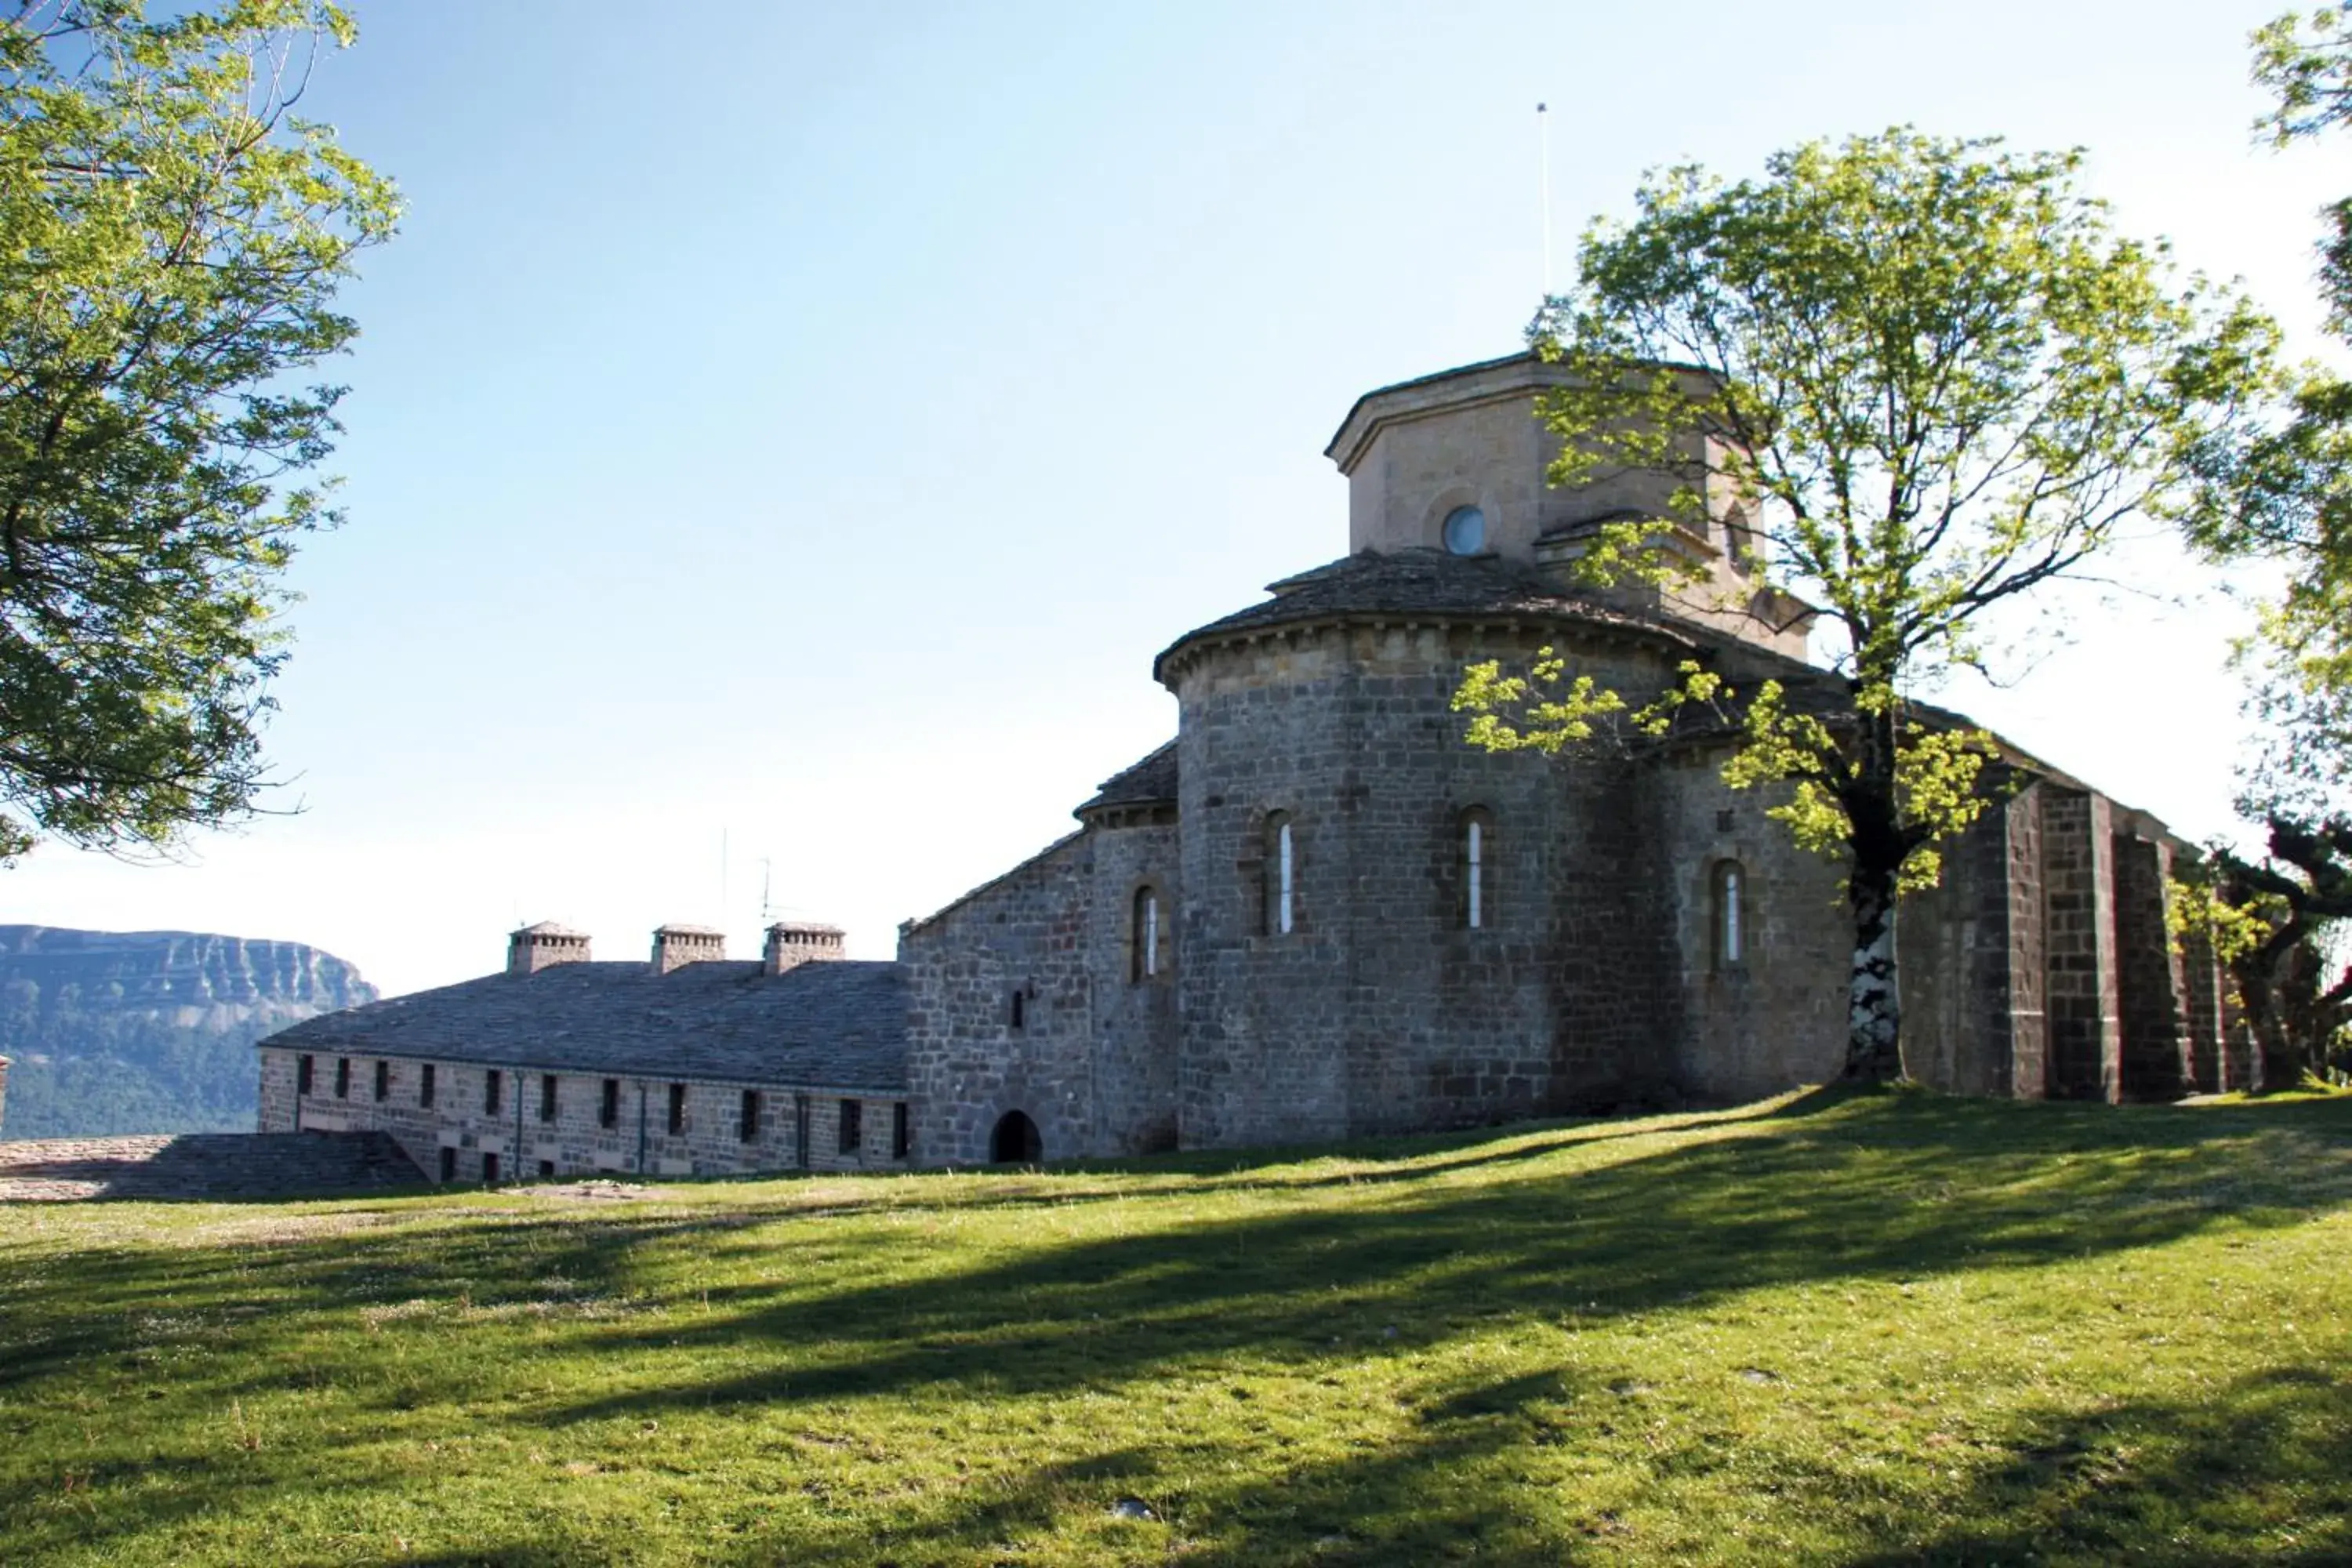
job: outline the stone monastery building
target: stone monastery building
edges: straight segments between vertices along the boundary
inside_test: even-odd
[[[1077,830],[941,910],[902,926],[896,963],[847,962],[833,927],[774,926],[761,962],[727,962],[717,932],[674,925],[656,931],[650,962],[591,962],[588,937],[551,924],[513,932],[503,973],[303,1022],[261,1043],[262,1129],[383,1129],[440,1179],[927,1165],[1277,1144],[1772,1091],[1838,1074],[1852,933],[1832,863],[1797,849],[1756,796],[1721,783],[1722,742],[1698,738],[1633,760],[1559,762],[1470,748],[1448,701],[1467,663],[1553,647],[1630,698],[1661,689],[1692,658],[1744,685],[1771,675],[1798,690],[1828,678],[1804,662],[1805,609],[1748,581],[1732,509],[1679,543],[1746,614],[1677,615],[1652,593],[1575,589],[1566,572],[1595,522],[1664,510],[1634,481],[1547,489],[1551,443],[1531,409],[1556,370],[1522,354],[1384,388],[1358,401],[1327,450],[1349,482],[1348,556],[1273,584],[1269,598],[1178,637],[1152,670],[1181,704],[1177,734],[1076,808]],[[1971,1094],[2130,1100],[2243,1084],[2210,956],[2167,942],[2163,888],[2179,842],[2158,822],[2011,748],[1996,803],[1947,855],[1944,887],[1906,906],[1899,931],[1906,1066],[1926,1082]]]

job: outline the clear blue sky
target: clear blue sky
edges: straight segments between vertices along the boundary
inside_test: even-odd
[[[489,970],[515,921],[556,918],[592,931],[601,957],[635,956],[662,920],[723,921],[740,954],[755,951],[764,859],[777,912],[843,922],[857,954],[887,957],[899,920],[929,911],[1056,837],[1095,783],[1172,733],[1174,705],[1148,677],[1152,654],[1188,627],[1251,602],[1265,581],[1345,552],[1345,488],[1320,449],[1360,392],[1514,348],[1540,287],[1535,101],[1549,100],[1561,268],[1587,216],[1623,210],[1643,168],[1685,157],[1748,174],[1775,147],[1896,123],[2092,151],[2090,180],[2130,232],[2169,235],[2186,264],[2244,279],[2313,351],[2313,209],[2352,186],[2352,141],[2278,154],[2252,146],[2244,36],[2280,2],[1617,6],[1534,3],[845,5],[718,0],[683,11],[610,1],[360,0],[361,44],[327,62],[305,107],[404,185],[410,216],[347,298],[363,327],[340,454],[352,523],[299,558],[296,645],[270,745],[301,813],[198,840],[185,864],[153,869],[46,847],[2,881],[6,920],[117,929],[185,927],[322,944],[395,992]],[[2014,739],[2196,837],[2225,828],[2236,697],[2218,667],[2231,613],[2082,594],[2063,606],[2074,640],[2008,690],[1948,694]],[[2190,585],[2181,563],[2152,550],[2130,563],[2154,587]]]

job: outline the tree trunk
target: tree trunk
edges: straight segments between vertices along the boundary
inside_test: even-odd
[[[1895,953],[1895,874],[1892,868],[1867,868],[1856,863],[1849,876],[1849,900],[1854,921],[1854,945],[1849,993],[1849,1033],[1844,1075],[1848,1080],[1870,1083],[1892,1082],[1902,1076]]]
[[[2251,1091],[2257,1094],[2275,1092],[2297,1087],[2303,1078],[2304,1056],[2278,993],[2274,972],[2280,960],[2267,948],[2257,952],[2237,975],[2238,988],[2253,1048],[2254,1081]]]

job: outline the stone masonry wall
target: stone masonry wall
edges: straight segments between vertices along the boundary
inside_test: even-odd
[[[1201,647],[1166,674],[1182,703],[1180,742],[1183,865],[1181,1117],[1185,1147],[1250,1146],[1507,1120],[1621,1100],[1629,1086],[1671,1078],[1676,983],[1664,894],[1650,873],[1656,803],[1609,768],[1481,752],[1465,744],[1448,700],[1465,662],[1488,656],[1521,659],[1567,630],[1400,625],[1281,628],[1264,637]],[[1665,668],[1657,653],[1622,641],[1578,649],[1579,668],[1634,694],[1654,689]],[[1287,813],[1295,839],[1296,922],[1287,935],[1267,929],[1268,817]],[[1481,930],[1466,929],[1461,836],[1472,810],[1486,814],[1488,876]]]
[[[2223,1017],[2219,1055],[2221,1059],[2220,1086],[2230,1092],[2257,1088],[2254,1047],[2249,1024],[2232,989],[2225,988],[2222,996]]]
[[[1177,979],[1184,957],[1178,939],[1182,894],[1179,830],[1172,822],[1093,829],[1093,889],[1083,927],[1093,1031],[1093,1125],[1087,1152],[1112,1156],[1172,1151],[1180,1144],[1177,1070],[1180,1045]],[[1160,900],[1159,973],[1142,977],[1139,961],[1138,892],[1150,886]]]
[[[1720,779],[1721,754],[1685,755],[1642,784],[1666,803],[1656,874],[1674,892],[1675,959],[1683,984],[1678,1079],[1688,1090],[1708,1099],[1748,1099],[1801,1083],[1832,1079],[1842,1071],[1852,938],[1834,860],[1799,849],[1785,827],[1764,814],[1776,800],[1759,791],[1730,790]],[[1727,862],[1739,868],[1744,952],[1737,963],[1726,962],[1719,952],[1717,872]]]
[[[2189,986],[2182,953],[2176,949],[2166,928],[2166,883],[2171,872],[2171,849],[2163,840],[2119,829],[2113,839],[2114,904],[2120,1036],[2116,1099],[2137,1101],[2177,1100],[2188,1091],[2194,1079],[2189,1017]]]
[[[2009,994],[2005,1016],[2009,1035],[2007,1094],[2015,1098],[2046,1099],[2050,1092],[2048,928],[2047,891],[2043,884],[2042,816],[2046,787],[2037,782],[2014,795],[2002,812],[2006,873],[2007,934],[2005,973]],[[1987,1092],[2002,1093],[2001,1085],[1990,1083]]]
[[[2183,1011],[2189,1037],[2189,1089],[2194,1092],[2217,1093],[2228,1089],[2222,1045],[2225,1026],[2225,978],[2215,958],[2209,938],[2201,931],[2189,930],[2179,934],[2186,993]]]
[[[2121,1094],[2121,1026],[2113,921],[2113,837],[2110,803],[2102,795],[2045,784],[2042,816],[2042,876],[2046,908],[2048,1054],[2047,1093],[2051,1098],[2115,1100]]]
[[[1017,1110],[1036,1124],[1046,1160],[1106,1152],[1097,1134],[1093,1077],[1093,973],[1085,938],[1094,925],[1097,832],[1076,833],[935,916],[901,928],[898,953],[908,984],[908,1068],[918,1148],[924,1164],[985,1163],[998,1120]],[[1022,998],[1017,1026],[1013,1002]]]
[[[1675,1097],[1696,1085],[1689,1080],[1683,956],[1675,931],[1682,875],[1665,823],[1674,800],[1654,775],[1627,763],[1587,762],[1551,769],[1549,802],[1558,828],[1548,843],[1543,872],[1551,904],[1549,947],[1528,954],[1515,978],[1546,995],[1550,1026],[1549,1079],[1535,1101],[1541,1113],[1605,1111]],[[1620,668],[1599,674],[1638,702],[1649,688],[1649,671]]]
[[[2007,1096],[2017,1092],[2017,1054],[2021,1046],[2035,1056],[2026,1076],[2040,1072],[2040,925],[2042,918],[2038,860],[2030,868],[2031,884],[2022,894],[2017,885],[2020,837],[2032,837],[2039,804],[2031,788],[2008,796],[2000,793],[2010,780],[1987,780],[1995,794],[1974,825],[1943,847],[1939,886],[1907,896],[1897,915],[1897,959],[1906,1070],[1920,1081],[1948,1092]],[[2021,981],[2016,954],[2030,951],[2033,968]]]
[[[555,1074],[554,1115],[543,1117],[542,1072],[434,1060],[434,1103],[422,1104],[423,1059],[313,1054],[312,1091],[298,1096],[299,1052],[262,1048],[260,1131],[381,1131],[390,1134],[429,1177],[483,1180],[486,1153],[499,1156],[500,1180],[585,1174],[709,1175],[808,1169],[840,1170],[902,1168],[908,1163],[892,1152],[896,1100],[859,1098],[859,1142],[846,1149],[839,1143],[841,1092],[778,1085],[685,1081],[680,1131],[669,1129],[670,1079],[622,1077],[614,1125],[601,1124],[604,1074]],[[759,1126],[750,1141],[740,1137],[744,1091],[761,1095]],[[486,1110],[486,1073],[501,1072],[499,1111]],[[351,1062],[348,1094],[337,1095],[337,1063]],[[383,1098],[376,1097],[378,1062],[383,1065]],[[804,1150],[801,1135],[804,1103],[809,1134]]]
[[[299,1053],[264,1049],[259,1051],[258,1110],[256,1131],[263,1132],[292,1131],[298,1129],[298,1098],[296,1092]]]
[[[1185,1028],[1180,1072],[1180,1129],[1186,1147],[1230,1147],[1308,1142],[1343,1137],[1349,1129],[1347,1091],[1349,950],[1346,924],[1349,837],[1342,824],[1359,743],[1343,696],[1349,674],[1343,648],[1328,639],[1288,637],[1209,650],[1178,685],[1183,906],[1178,987]],[[1294,838],[1295,921],[1288,934],[1267,930],[1268,884],[1279,872],[1268,851],[1269,818],[1286,812]]]

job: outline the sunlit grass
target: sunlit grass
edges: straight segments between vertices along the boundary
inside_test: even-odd
[[[1255,1158],[1191,1156],[1121,1168],[673,1185],[656,1197],[604,1200],[532,1190],[287,1205],[25,1205],[0,1211],[0,1561],[37,1563],[2065,1563],[2352,1560],[2352,1102],[2120,1109],[1966,1102],[1909,1094],[1778,1102],[1727,1113],[1547,1127]]]

